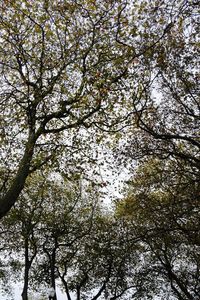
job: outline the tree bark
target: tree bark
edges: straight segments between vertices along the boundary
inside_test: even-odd
[[[23,290],[21,296],[22,296],[22,300],[28,300],[28,293],[29,277],[29,272],[31,264],[29,260],[29,249],[28,240],[26,237],[25,242],[25,261],[24,278],[24,283]]]
[[[17,200],[18,197],[24,186],[27,177],[28,177],[30,166],[31,161],[33,156],[35,143],[36,142],[36,138],[34,134],[30,133],[29,136],[24,153],[24,154],[19,165],[19,167],[17,173],[14,178],[9,189],[5,195],[4,197],[0,198],[0,219],[7,214]]]
[[[55,269],[56,253],[56,248],[54,248],[52,253],[51,260],[51,285],[54,289],[56,291],[55,274]],[[51,299],[53,300],[57,300],[56,292],[55,293],[55,294],[53,298]]]

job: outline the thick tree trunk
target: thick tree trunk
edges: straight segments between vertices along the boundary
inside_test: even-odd
[[[29,173],[30,166],[30,162],[31,162],[34,150],[34,146],[36,141],[35,135],[34,134],[30,134],[27,142],[23,157],[22,157],[17,173],[14,178],[9,189],[5,195],[4,197],[0,198],[0,219],[7,214],[17,200],[18,197],[24,186],[27,177]]]

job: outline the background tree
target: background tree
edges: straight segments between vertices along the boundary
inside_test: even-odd
[[[90,232],[93,225],[93,219],[99,204],[99,200],[96,194],[87,188],[87,190],[78,182],[70,183],[66,187],[58,185],[54,185],[49,191],[49,195],[48,197],[53,199],[50,206],[46,207],[45,212],[40,220],[41,224],[40,235],[41,233],[41,256],[38,260],[38,264],[36,264],[35,269],[37,270],[36,277],[39,277],[39,284],[43,280],[55,289],[56,289],[56,280],[58,277],[58,267],[59,261],[65,254],[70,256],[72,250],[78,247],[82,242],[83,237],[90,235]]]
[[[56,291],[56,280],[58,277],[58,262],[66,251],[70,251],[74,248],[81,244],[83,237],[89,236],[93,224],[94,214],[97,214],[99,203],[98,193],[92,192],[91,187],[82,185],[79,180],[74,182],[66,180],[61,176],[52,183],[52,173],[44,177],[40,174],[36,174],[30,177],[26,184],[17,204],[12,209],[8,216],[5,217],[2,222],[2,228],[4,228],[8,250],[4,248],[4,252],[9,251],[9,265],[13,264],[12,256],[21,267],[15,270],[20,278],[23,272],[23,284],[22,299],[29,299],[30,292],[28,287],[31,286],[30,290],[34,290],[34,286],[48,286],[53,287]]]
[[[16,264],[20,266],[15,272],[18,277],[22,277],[23,283],[22,299],[29,299],[33,289],[50,286],[56,289],[59,285],[65,292],[68,299],[73,299],[74,295],[78,299],[101,299],[110,297],[110,299],[126,298],[129,292],[136,293],[136,286],[133,279],[134,271],[131,271],[130,264],[137,264],[138,255],[131,253],[128,233],[128,229],[123,221],[116,220],[111,213],[104,212],[99,202],[98,190],[92,191],[96,188],[87,184],[80,185],[80,181],[75,182],[64,180],[61,176],[52,184],[51,175],[43,177],[35,174],[27,182],[18,202],[12,209],[8,216],[3,219],[2,224],[7,236],[7,245],[9,249],[9,265]],[[135,240],[133,240],[131,249],[133,252]],[[15,256],[15,261],[11,258]]]
[[[145,84],[138,87],[133,95],[134,99],[135,117],[132,125],[126,132],[126,139],[122,138],[120,142],[121,153],[134,165],[133,178],[130,182],[129,192],[127,198],[119,204],[118,210],[125,211],[126,219],[132,229],[133,236],[140,237],[145,264],[141,276],[144,287],[147,277],[150,285],[146,290],[151,290],[155,295],[159,295],[159,291],[153,287],[156,278],[160,279],[157,284],[165,297],[181,299],[199,299],[199,286],[197,280],[199,276],[199,157],[199,105],[198,76],[196,67],[198,63],[198,48],[196,40],[198,34],[197,27],[197,6],[196,2],[181,1],[171,4],[164,1],[154,10],[148,9],[153,21],[155,11],[159,10],[164,22],[169,14],[169,9],[178,12],[165,36],[151,50],[147,56],[140,58],[151,71],[146,78]],[[146,39],[150,38],[147,33]]]
[[[22,282],[23,282],[22,300],[28,300],[29,281],[30,281],[29,275],[33,261],[38,253],[39,243],[38,230],[40,219],[43,213],[44,205],[46,200],[45,193],[45,188],[44,188],[47,184],[47,179],[40,174],[36,174],[30,177],[24,189],[22,194],[20,195],[19,202],[13,208],[9,214],[2,222],[2,228],[4,228],[6,235],[5,240],[10,253],[18,262],[20,266],[20,270],[19,268],[13,271],[18,272],[20,278],[23,270]],[[11,256],[8,260],[8,263],[12,262]],[[6,249],[5,252],[9,252]]]
[[[95,216],[93,225],[88,235],[86,235],[75,244],[68,248],[66,253],[65,248],[62,248],[62,254],[58,267],[59,276],[63,283],[68,300],[72,300],[74,296],[78,299],[89,299],[93,300],[98,299],[116,299],[121,297],[131,288],[126,281],[127,276],[126,271],[128,267],[129,257],[129,252],[125,250],[127,246],[125,239],[124,234],[117,223],[112,216],[105,215],[102,213]]]
[[[146,39],[148,43],[151,38],[150,33],[151,32],[150,25],[154,26],[154,19],[158,10],[163,23],[166,23],[166,18],[171,20],[170,27],[163,38],[155,45],[147,55],[139,59],[140,63],[147,66],[145,67],[150,70],[145,82],[136,89],[133,95],[134,99],[133,105],[135,109],[135,122],[132,127],[126,140],[122,141],[123,145],[123,152],[134,159],[158,155],[157,156],[164,159],[170,156],[181,159],[199,169],[199,138],[200,114],[198,81],[199,49],[197,40],[198,38],[198,6],[196,2],[182,1],[177,1],[173,3],[167,1],[163,1],[158,6],[153,9],[149,9],[146,32],[147,32]],[[169,10],[177,13],[173,20],[173,13],[169,14]]]
[[[137,172],[130,184],[127,198],[118,204],[118,212],[123,215],[127,219],[133,235],[138,237],[144,248],[145,252],[149,253],[145,259],[145,264],[146,274],[149,274],[151,283],[160,278],[159,290],[166,296],[168,292],[171,297],[174,295],[177,299],[199,299],[200,289],[198,281],[199,275],[199,220],[199,182],[196,181],[194,174],[188,172],[188,166],[182,164],[181,173],[176,160],[162,160],[154,159],[138,168]],[[144,276],[141,280],[145,280]],[[168,287],[166,292],[166,285]],[[169,285],[171,286],[169,291]],[[156,291],[155,295],[158,295]]]

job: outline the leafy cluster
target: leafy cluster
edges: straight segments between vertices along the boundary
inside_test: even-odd
[[[95,0],[15,1],[8,0],[0,2],[0,79],[1,83],[0,100],[0,194],[1,242],[0,279],[5,283],[9,277],[14,280],[18,275],[23,283],[22,299],[27,300],[31,290],[48,286],[55,288],[60,285],[68,300],[77,299],[161,299],[196,300],[200,298],[199,274],[200,266],[199,204],[200,186],[200,131],[199,73],[199,28],[198,1]],[[105,195],[107,184],[101,174],[110,166],[114,171],[113,158],[121,168],[125,166],[131,176],[126,178],[122,197],[116,201],[108,213],[102,203],[102,189]]]

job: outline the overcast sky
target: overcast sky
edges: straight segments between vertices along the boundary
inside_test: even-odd
[[[18,284],[15,284],[14,290],[13,297],[3,296],[1,292],[0,293],[0,300],[20,300],[21,298],[22,286],[19,282]],[[61,292],[58,288],[57,291],[57,298],[60,300],[65,300],[67,299],[65,294],[61,293]],[[38,299],[39,293],[37,297],[32,300],[40,300]],[[47,290],[47,295],[46,299],[48,300],[48,292]],[[73,300],[73,298],[71,299]]]

